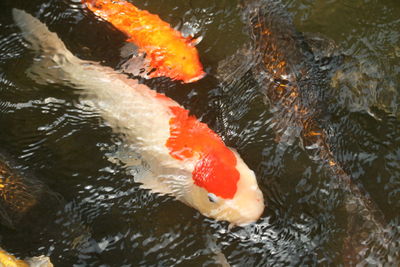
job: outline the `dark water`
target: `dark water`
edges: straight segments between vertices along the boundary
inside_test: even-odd
[[[11,17],[11,8],[16,7],[35,15],[57,33],[75,55],[114,67],[120,63],[119,49],[123,46],[124,37],[109,25],[97,20],[76,1],[61,0],[45,1],[1,0],[0,7],[0,147],[13,157],[21,171],[29,172],[64,199],[41,204],[14,229],[0,228],[1,246],[21,257],[48,254],[56,266],[149,266],[216,266],[226,261],[235,266],[352,265],[345,256],[354,253],[345,246],[348,237],[362,246],[364,263],[397,265],[400,261],[400,147],[400,75],[400,3],[396,0],[356,0],[310,1],[284,0],[288,14],[292,15],[297,29],[314,36],[323,35],[333,40],[344,61],[334,66],[330,77],[326,77],[326,89],[333,95],[324,101],[329,119],[323,125],[330,134],[328,140],[336,159],[357,185],[362,186],[383,213],[388,245],[383,247],[364,236],[348,230],[349,214],[345,211],[343,193],[329,184],[331,175],[324,164],[312,159],[297,137],[292,144],[278,143],[273,125],[273,112],[265,101],[265,97],[249,72],[227,85],[216,78],[218,64],[251,41],[247,34],[248,30],[236,1],[185,1],[131,1],[136,5],[149,10],[183,31],[202,38],[198,48],[208,77],[196,83],[184,85],[164,79],[145,81],[149,86],[174,98],[221,135],[228,145],[238,150],[242,157],[255,172],[266,201],[267,207],[261,219],[254,224],[229,230],[227,223],[210,220],[170,197],[157,196],[139,188],[134,182],[132,172],[109,161],[106,156],[113,153],[121,142],[98,114],[84,107],[72,88],[62,85],[40,86],[24,75],[33,58],[24,46]]]

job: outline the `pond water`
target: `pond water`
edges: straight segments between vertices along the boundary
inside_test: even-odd
[[[398,265],[400,261],[400,74],[400,2],[396,0],[284,0],[284,13],[292,17],[297,30],[308,36],[323,36],[335,45],[335,55],[340,55],[340,60],[332,64],[322,86],[316,89],[330,96],[319,99],[318,105],[326,112],[320,123],[327,134],[326,139],[333,157],[367,198],[375,204],[384,218],[379,227],[368,227],[368,219],[373,221],[373,215],[360,216],[346,211],[346,196],[341,187],[334,187],[331,179],[335,179],[327,165],[304,149],[304,140],[297,137],[285,143],[277,138],[275,111],[251,72],[242,73],[228,83],[220,73],[221,63],[254,41],[249,35],[250,25],[245,16],[246,8],[231,0],[163,0],[129,1],[157,15],[185,33],[199,38],[198,50],[207,75],[204,79],[189,85],[162,78],[142,81],[152,88],[173,98],[217,132],[231,148],[236,149],[255,174],[265,199],[266,209],[258,222],[247,226],[230,228],[228,223],[214,221],[168,196],[158,196],[140,188],[133,180],[135,172],[108,159],[123,143],[121,136],[114,132],[96,111],[87,108],[80,100],[73,87],[61,84],[40,85],[25,75],[33,57],[25,46],[11,15],[12,8],[22,9],[37,17],[59,35],[73,55],[116,68],[121,62],[120,50],[124,43],[124,36],[107,23],[97,19],[76,0],[2,0],[0,5],[0,149],[12,157],[19,171],[39,180],[60,197],[44,199],[13,229],[0,226],[0,246],[22,258],[39,255],[49,255],[55,266],[224,266],[353,265],[358,262],[362,263]]]

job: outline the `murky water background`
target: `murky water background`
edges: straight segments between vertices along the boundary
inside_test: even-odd
[[[24,46],[11,16],[11,7],[21,8],[38,17],[57,33],[75,55],[114,67],[118,66],[124,37],[109,25],[96,19],[75,0],[31,0],[2,0],[0,5],[0,149],[11,155],[21,171],[32,174],[64,199],[47,199],[13,230],[2,227],[0,231],[1,246],[21,257],[48,254],[56,266],[136,266],[140,265],[179,266],[216,266],[226,261],[235,266],[342,265],[347,263],[343,256],[353,253],[345,250],[344,241],[348,235],[348,216],[343,206],[343,194],[329,185],[329,173],[323,164],[311,159],[298,140],[282,148],[271,126],[271,112],[260,89],[248,73],[227,86],[216,78],[218,64],[250,41],[236,1],[193,0],[131,1],[136,5],[157,14],[186,33],[202,38],[198,48],[208,77],[196,83],[183,85],[162,78],[146,81],[149,86],[174,98],[221,135],[228,145],[238,150],[242,157],[255,172],[268,206],[261,219],[250,226],[228,229],[228,223],[206,219],[194,210],[169,197],[150,194],[133,183],[133,171],[107,160],[121,145],[121,140],[96,112],[82,105],[71,87],[61,85],[41,86],[26,77],[25,71],[31,64],[32,56]],[[400,149],[400,3],[396,0],[334,0],[330,1],[286,0],[287,11],[293,15],[297,30],[315,35],[323,35],[333,40],[345,60],[338,64],[326,90],[336,95],[324,103],[330,115],[325,127],[330,131],[329,142],[335,157],[356,183],[365,188],[384,214],[391,242],[387,248],[379,249],[372,241],[365,244],[365,257],[393,265],[400,262]]]

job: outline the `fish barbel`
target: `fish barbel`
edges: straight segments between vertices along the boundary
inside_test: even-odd
[[[139,9],[130,3],[122,0],[117,1],[105,0],[82,0],[83,3],[97,16],[112,24],[117,29],[125,34],[128,38],[128,42],[132,42],[139,47],[140,51],[145,53],[147,59],[153,71],[149,73],[149,77],[158,77],[165,76],[172,79],[181,80],[186,83],[194,82],[202,78],[205,74],[199,59],[197,50],[194,46],[193,40],[183,37],[181,33],[159,18],[159,16],[152,14],[147,11]]]
[[[77,88],[84,100],[98,109],[103,117],[113,129],[124,136],[126,141],[134,145],[139,154],[151,168],[146,175],[136,175],[135,180],[154,192],[172,195],[179,200],[196,209],[204,215],[219,220],[225,220],[236,225],[243,225],[256,221],[262,214],[264,207],[263,196],[258,186],[254,172],[250,170],[237,153],[225,146],[221,138],[206,125],[188,114],[189,112],[171,99],[150,89],[136,80],[128,79],[127,76],[116,72],[110,68],[77,58],[69,51],[55,33],[51,33],[43,23],[23,11],[13,9],[14,20],[21,30],[23,36],[30,44],[30,48],[40,56],[27,72],[30,77],[40,84],[66,83]]]

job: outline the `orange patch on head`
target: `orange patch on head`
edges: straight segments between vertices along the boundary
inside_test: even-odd
[[[198,160],[193,171],[192,176],[195,184],[220,197],[225,198],[233,198],[237,190],[237,183],[240,177],[239,173],[236,169],[236,158],[233,152],[227,148],[219,136],[214,132],[205,124],[200,122],[194,116],[189,116],[188,111],[180,107],[175,106],[170,108],[174,116],[170,120],[170,137],[165,144],[169,148],[171,156],[179,160],[194,159]]]
[[[195,182],[195,184],[206,189],[209,192],[213,193],[217,196],[227,199],[233,198],[237,190],[237,181],[239,180],[240,176],[239,172],[235,169],[236,161],[234,166],[232,163],[234,162],[226,162],[223,156],[221,159],[217,153],[210,153],[201,158],[201,160],[197,163],[193,172],[192,177]]]

